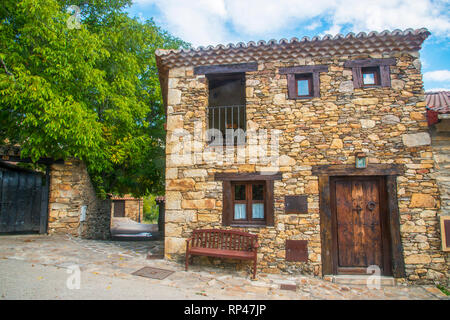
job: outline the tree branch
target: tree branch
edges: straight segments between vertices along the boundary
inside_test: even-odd
[[[0,59],[1,63],[4,69],[6,74],[13,77],[14,79],[14,75],[10,72],[9,71],[7,68],[7,67],[3,59],[1,57]]]

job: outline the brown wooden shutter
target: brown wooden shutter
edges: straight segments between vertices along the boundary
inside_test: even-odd
[[[354,67],[352,68],[353,82],[354,88],[361,88],[363,84],[362,76],[361,67]]]
[[[390,73],[390,66],[388,65],[382,65],[378,68],[380,68],[380,83],[382,87],[389,87],[391,86]]]
[[[222,218],[222,225],[224,226],[228,226],[231,224],[233,212],[233,203],[231,185],[231,181],[224,180],[223,183],[223,202],[222,207],[223,205]]]
[[[266,217],[266,225],[269,226],[273,226],[274,224],[274,181],[272,180],[266,180],[266,189],[265,187],[266,192],[265,197]]]
[[[445,238],[446,242],[445,242],[447,247],[450,247],[450,220],[444,220],[444,230],[441,232],[445,233]]]
[[[287,74],[288,92],[288,99],[295,99],[297,96],[295,90],[296,85],[295,82],[295,74]]]

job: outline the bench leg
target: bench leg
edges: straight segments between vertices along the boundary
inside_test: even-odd
[[[185,271],[188,271],[189,259],[189,254],[187,250],[186,252],[186,256],[185,267]]]
[[[257,260],[255,257],[254,261],[253,272],[253,279],[257,278],[256,277]]]

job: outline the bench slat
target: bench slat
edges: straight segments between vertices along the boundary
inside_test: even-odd
[[[203,255],[219,257],[239,258],[240,259],[249,259],[249,260],[254,258],[254,256],[252,252],[230,250],[210,249],[206,248],[193,248],[190,251],[191,254],[199,255]]]

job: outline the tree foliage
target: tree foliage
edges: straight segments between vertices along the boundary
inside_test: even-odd
[[[158,206],[156,202],[156,196],[151,194],[143,198],[143,219],[145,223],[157,223],[159,214],[159,210]]]
[[[0,140],[21,145],[21,155],[36,160],[42,157],[63,158],[76,157],[86,162],[90,175],[100,194],[111,193],[130,193],[136,196],[161,192],[164,173],[164,115],[154,53],[157,48],[171,48],[188,47],[186,43],[162,30],[151,20],[143,22],[129,17],[123,10],[130,4],[129,0],[104,1],[100,0],[83,1],[53,0],[4,0],[0,11]],[[80,9],[81,25],[73,29],[67,21],[75,16],[68,8],[76,4]]]

